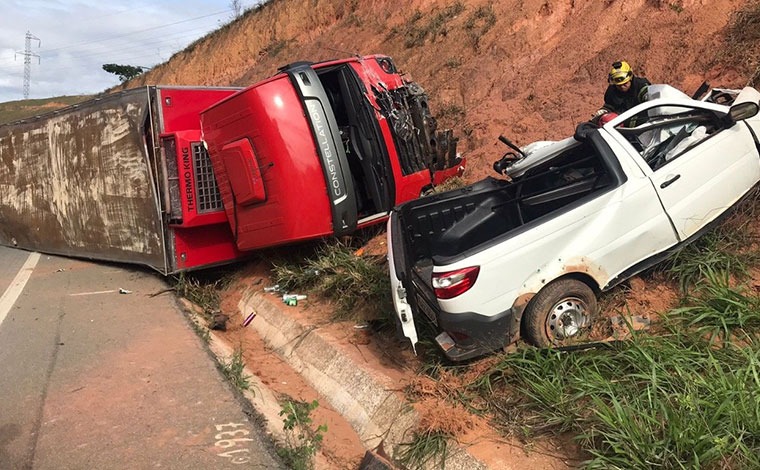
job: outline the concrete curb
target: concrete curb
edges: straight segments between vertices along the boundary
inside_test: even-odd
[[[282,425],[283,421],[279,413],[282,409],[279,401],[273,392],[246,366],[242,372],[247,375],[250,386],[249,390],[240,390],[241,394],[262,417],[267,431],[276,441],[285,442],[286,435]],[[186,299],[180,298],[178,299],[188,318],[196,327],[209,332],[208,348],[219,363],[230,360],[234,354],[234,350],[221,339],[211,330],[207,329],[204,322],[197,311],[198,307]],[[318,452],[315,458],[315,470],[328,470],[332,468],[322,454]]]
[[[348,421],[357,433],[367,449],[374,449],[383,440],[386,449],[392,449],[402,442],[408,441],[419,420],[419,416],[401,395],[391,390],[399,385],[370,372],[360,363],[353,360],[338,347],[326,340],[317,328],[305,325],[293,318],[281,307],[278,298],[260,292],[253,288],[249,288],[244,291],[238,306],[243,318],[255,311],[256,315],[250,326],[256,330],[267,345],[304,378],[308,384],[329,401],[332,407]],[[446,468],[453,470],[487,470],[487,466],[460,447],[451,449],[446,461]]]

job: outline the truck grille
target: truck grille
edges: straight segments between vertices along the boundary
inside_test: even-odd
[[[213,169],[212,164],[207,151],[201,143],[193,143],[192,147],[195,175],[196,197],[198,213],[205,213],[223,210],[221,195],[218,188]]]

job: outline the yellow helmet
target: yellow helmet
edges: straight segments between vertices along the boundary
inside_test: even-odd
[[[630,66],[627,62],[623,61],[619,61],[612,64],[612,68],[608,76],[608,80],[610,84],[618,85],[622,85],[628,82],[633,78],[633,74],[632,70]]]

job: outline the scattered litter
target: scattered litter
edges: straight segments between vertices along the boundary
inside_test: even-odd
[[[296,306],[298,305],[298,301],[307,299],[307,295],[288,294],[284,294],[282,297],[283,302],[287,305],[290,306]]]
[[[287,382],[283,381],[282,383],[281,381],[282,385],[287,385]]]
[[[67,269],[64,268],[60,268],[55,271],[56,273],[63,272]]]
[[[167,288],[148,295],[151,298],[155,297],[164,293],[174,291],[177,289],[175,288]]]
[[[132,292],[132,291],[121,288],[120,287],[119,292],[118,290],[119,294],[131,294]]]
[[[628,317],[628,321],[631,325],[633,329],[637,331],[645,329],[651,324],[651,320],[639,315]],[[626,323],[622,316],[615,316],[610,318],[610,321],[613,326],[622,326]]]
[[[213,330],[226,331],[227,327],[226,326],[226,322],[230,319],[227,315],[219,313],[215,313],[211,321],[209,324],[209,328]]]
[[[283,302],[287,302],[288,300],[292,300],[294,299],[298,301],[305,300],[307,299],[307,295],[289,294],[284,294],[282,297]]]
[[[355,327],[353,328],[358,329],[364,329],[369,328],[370,325],[368,324],[358,324],[353,326]]]
[[[272,293],[276,293],[281,291],[281,288],[279,284],[275,284],[277,285],[266,287],[264,287],[264,292]]]
[[[254,311],[248,315],[244,321],[242,326],[244,327],[248,326],[255,317],[256,316],[256,312]]]
[[[365,249],[366,248],[362,247],[355,251],[355,256],[360,256],[364,253]]]

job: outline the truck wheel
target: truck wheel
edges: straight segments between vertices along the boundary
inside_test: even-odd
[[[561,346],[578,337],[583,330],[591,326],[597,310],[597,302],[595,294],[589,286],[582,282],[575,279],[561,279],[547,285],[532,299],[525,312],[522,319],[522,331],[526,341],[538,347]]]

